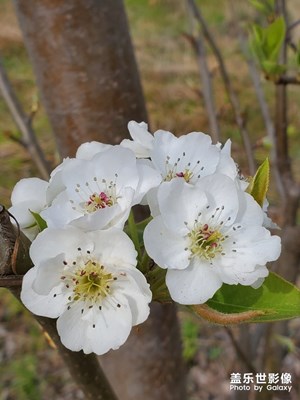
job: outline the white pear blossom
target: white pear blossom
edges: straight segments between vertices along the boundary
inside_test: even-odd
[[[152,134],[148,130],[148,125],[144,122],[138,123],[134,121],[130,121],[128,124],[128,129],[133,140],[125,139],[121,142],[121,146],[131,149],[135,154],[137,158],[149,158],[151,151],[153,147],[154,138]]]
[[[149,305],[152,295],[144,276],[136,267],[136,253],[133,243],[123,231],[114,228],[104,231],[97,231],[85,233],[75,227],[68,227],[64,229],[54,229],[48,228],[41,233],[33,243],[30,249],[30,255],[35,266],[28,271],[24,278],[21,293],[21,298],[26,307],[35,314],[52,318],[58,318],[57,327],[62,343],[71,350],[76,351],[82,350],[86,353],[104,354],[111,349],[118,349],[126,340],[132,327],[145,321],[149,313]]]
[[[230,155],[231,143],[229,140],[222,149],[220,144],[213,145],[210,136],[200,132],[194,132],[178,137],[167,131],[160,130],[154,133],[154,143],[150,155],[152,167],[159,172],[161,177],[159,184],[148,192],[147,198],[150,208],[152,216],[159,215],[159,210],[157,200],[157,191],[160,184],[176,179],[180,179],[192,185],[197,185],[203,177],[210,175],[216,172],[221,172],[234,180],[237,175],[237,167]]]
[[[219,173],[204,177],[196,186],[189,185],[183,180],[173,180],[160,186],[158,193],[158,202],[161,215],[154,218],[147,226],[144,233],[144,241],[146,249],[151,258],[162,268],[167,268],[166,283],[172,298],[180,304],[198,304],[206,302],[220,288],[223,283],[232,284],[252,285],[257,286],[268,275],[267,262],[276,260],[280,253],[280,238],[276,236],[271,236],[269,231],[262,226],[263,220],[263,214],[262,210],[253,198],[242,190],[238,190],[236,183],[226,176]]]
[[[46,193],[48,186],[48,182],[38,178],[23,178],[15,186],[12,192],[11,199],[12,207],[8,210],[17,220],[23,233],[31,240],[35,238],[39,232],[39,230],[32,212],[39,213],[46,207]]]
[[[137,168],[137,161],[133,152],[120,146],[113,146],[95,154],[91,159],[68,159],[57,169],[50,183],[48,193],[48,200],[53,199],[51,205],[40,214],[51,228],[60,228],[70,224],[85,230],[105,229],[111,226],[123,227],[128,217],[132,206],[139,203],[147,191],[157,183],[157,173],[152,169],[146,166]]]

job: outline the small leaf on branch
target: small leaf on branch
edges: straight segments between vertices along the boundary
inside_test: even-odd
[[[47,227],[47,224],[45,220],[37,213],[30,210],[29,210],[32,215],[33,216],[36,223],[41,233],[44,229],[48,228]]]
[[[262,313],[259,315],[250,315],[251,319],[237,322],[266,322],[277,321],[300,317],[300,290],[295,286],[271,271],[269,275],[265,280],[261,288],[255,289],[249,286],[223,284],[213,298],[206,303],[210,308],[220,313],[227,314],[228,319],[236,313],[253,312]]]
[[[259,63],[262,69],[266,74],[269,79],[278,79],[279,75],[286,71],[286,66],[278,64],[278,59],[280,52],[286,33],[286,25],[283,16],[277,18],[265,28],[255,25],[252,26],[252,32],[249,43],[252,51]]]
[[[258,204],[262,207],[268,190],[269,184],[270,167],[268,157],[260,166],[257,171],[255,175],[252,179],[246,191],[255,199]]]

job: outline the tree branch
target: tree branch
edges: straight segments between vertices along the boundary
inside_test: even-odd
[[[245,120],[242,114],[238,98],[233,87],[222,56],[220,51],[210,31],[209,30],[205,20],[202,15],[194,0],[187,0],[193,13],[201,28],[204,36],[207,40],[218,62],[222,79],[230,102],[235,116],[236,124],[238,125],[242,138],[245,150],[249,168],[250,174],[254,175],[256,167],[251,144],[249,134],[246,128]]]
[[[6,103],[14,120],[16,125],[20,131],[23,139],[19,142],[26,148],[35,164],[36,164],[43,179],[48,180],[51,169],[37,140],[36,135],[32,127],[31,122],[31,118],[27,117],[15,93],[9,80],[0,57],[0,91],[4,100]]]
[[[257,372],[256,369],[252,363],[242,349],[240,345],[236,339],[235,338],[231,329],[231,328],[225,326],[224,328],[228,335],[235,350],[237,355],[241,361],[242,361],[249,371],[255,374]]]
[[[59,353],[62,357],[68,368],[74,380],[81,388],[85,395],[85,399],[102,400],[117,400],[117,399],[105,376],[95,355],[91,354],[87,355],[82,352],[73,352],[64,347],[61,342],[56,327],[56,320],[44,317],[33,315],[36,320],[49,335],[55,344]],[[12,225],[9,214],[5,208],[0,205],[0,285],[8,288],[14,296],[20,300],[20,288],[22,276],[18,275],[14,275],[14,270],[18,273],[22,275],[32,267],[32,263],[29,256],[30,241]],[[14,269],[13,264],[16,264]]]
[[[194,24],[192,12],[190,4],[188,4],[188,11],[190,23],[191,31],[191,35],[186,36],[189,40],[196,54],[199,67],[200,75],[202,79],[202,91],[206,108],[208,115],[210,126],[210,130],[212,138],[216,142],[220,141],[220,129],[216,113],[211,75],[209,71],[206,58],[206,54],[205,45],[203,42],[203,38],[199,35],[195,36],[193,32],[194,32]]]
[[[300,76],[296,75],[295,76],[289,75],[281,75],[275,82],[276,85],[287,85],[291,84],[296,85],[300,85]]]
[[[278,168],[276,161],[276,144],[275,129],[273,120],[271,116],[268,104],[265,98],[264,90],[263,90],[259,73],[257,69],[254,61],[250,54],[244,34],[241,31],[240,26],[236,22],[234,18],[235,14],[234,7],[233,9],[234,4],[231,1],[232,20],[236,27],[239,40],[240,47],[245,57],[248,66],[249,74],[251,78],[257,99],[260,107],[259,108],[261,112],[267,134],[271,144],[271,166],[277,189],[279,194],[282,201],[284,201],[285,195],[285,191],[284,187]]]

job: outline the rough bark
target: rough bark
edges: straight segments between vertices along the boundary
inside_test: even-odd
[[[33,64],[39,88],[62,156],[72,156],[81,142],[96,140],[104,142],[117,143],[126,135],[128,120],[133,119],[138,121],[146,120],[147,116],[122,0],[114,0],[113,7],[111,0],[31,0],[15,0],[15,6],[24,36],[24,40]],[[103,358],[104,367],[115,390],[122,400],[158,400],[181,400],[185,399],[184,378],[179,331],[175,308],[170,305],[153,304],[150,317],[146,323],[133,331],[128,341],[120,350],[112,352]]]
[[[132,47],[122,0],[106,0],[30,0],[14,0],[15,5],[27,49],[31,58],[43,101],[55,134],[60,154],[64,157],[73,155],[82,141],[99,140],[106,142],[118,143],[125,133],[126,122],[131,119],[143,120],[147,118],[139,77]]]

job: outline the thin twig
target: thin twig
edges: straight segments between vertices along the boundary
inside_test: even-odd
[[[257,372],[255,367],[254,366],[248,358],[244,352],[241,348],[238,342],[235,338],[230,328],[225,326],[224,328],[228,335],[236,352],[236,353],[239,358],[245,365],[249,371],[255,374]]]
[[[228,97],[235,115],[235,119],[240,131],[242,138],[247,158],[250,174],[254,175],[256,167],[251,144],[249,134],[246,127],[245,120],[242,114],[238,98],[233,87],[222,56],[220,51],[201,13],[194,0],[187,0],[195,17],[199,23],[201,27],[204,36],[207,40],[218,62],[221,74]]]
[[[300,24],[300,19],[293,22],[293,23],[288,26],[287,30],[287,34],[290,33],[291,29],[292,30]]]
[[[47,180],[49,177],[50,171],[50,167],[38,142],[34,131],[31,124],[31,119],[27,117],[12,87],[2,63],[0,58],[0,91],[4,100],[5,101],[16,124],[22,135],[23,139],[20,143],[23,143],[25,147],[28,151],[32,159],[37,166],[42,177]]]
[[[280,85],[287,85],[291,84],[296,85],[300,85],[300,76],[296,75],[294,76],[290,75],[281,75],[275,82],[275,84]]]
[[[241,49],[245,57],[248,67],[249,72],[254,88],[257,99],[260,107],[259,108],[261,112],[266,130],[269,139],[271,144],[271,164],[273,175],[275,179],[276,184],[281,200],[284,200],[285,192],[283,184],[278,168],[276,161],[276,144],[275,129],[273,119],[272,119],[268,104],[266,100],[260,77],[254,61],[249,52],[245,37],[240,30],[238,25],[235,26],[238,32],[239,41]],[[232,15],[234,15],[234,11],[232,8]]]
[[[216,113],[216,110],[214,98],[212,81],[211,76],[207,63],[205,46],[202,35],[198,34],[197,37],[194,33],[194,19],[190,5],[188,3],[188,12],[190,24],[190,29],[191,33],[188,38],[189,38],[194,50],[196,54],[199,67],[200,75],[202,79],[202,91],[206,108],[208,115],[210,126],[210,132],[214,142],[220,141],[220,129]]]

